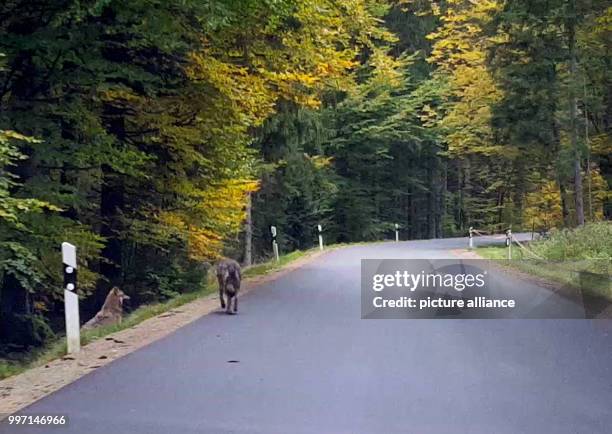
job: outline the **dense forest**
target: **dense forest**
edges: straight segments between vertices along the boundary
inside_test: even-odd
[[[281,252],[313,247],[321,223],[327,243],[388,239],[398,223],[402,240],[464,235],[470,226],[489,231],[571,227],[610,217],[612,103],[612,7],[604,0],[7,0],[0,4],[0,349],[3,353],[44,345],[61,327],[63,319],[60,244],[66,240],[78,246],[79,284],[84,321],[97,310],[111,285],[118,285],[131,296],[133,306],[166,299],[202,287],[208,264],[220,255],[231,256],[247,264],[270,257],[271,225],[278,227]]]

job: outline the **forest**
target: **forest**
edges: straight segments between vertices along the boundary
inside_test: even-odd
[[[492,232],[570,228],[611,218],[612,6],[604,0],[3,0],[0,6],[0,355],[36,348],[53,339],[63,326],[61,242],[77,245],[82,319],[92,317],[113,284],[130,294],[132,306],[164,300],[202,287],[209,266],[222,254],[248,265],[271,256],[271,224],[277,227],[281,253],[307,249],[317,244],[317,225],[321,224],[327,244],[390,239],[397,223],[403,240],[466,235],[469,226]]]

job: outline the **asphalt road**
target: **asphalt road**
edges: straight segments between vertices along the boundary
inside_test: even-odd
[[[465,238],[356,246],[334,251],[242,297],[239,315],[210,314],[155,343],[99,369],[26,409],[25,414],[68,413],[69,426],[56,429],[0,426],[1,433],[175,434],[208,433],[331,433],[612,433],[612,322],[578,320],[360,320],[360,258],[448,258],[452,249],[465,247]]]

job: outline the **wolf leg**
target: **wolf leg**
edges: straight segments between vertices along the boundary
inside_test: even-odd
[[[224,291],[225,293],[225,279],[222,274],[217,274],[218,283],[219,287],[219,297],[222,310],[223,309],[225,308]]]
[[[238,297],[236,294],[234,297],[234,310],[233,308],[234,313],[237,313],[238,307]]]
[[[219,297],[222,310],[223,308],[224,310],[226,306],[224,298],[224,289],[222,285],[220,283],[219,288]]]

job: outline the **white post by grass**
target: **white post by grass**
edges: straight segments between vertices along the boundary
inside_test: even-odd
[[[508,247],[508,260],[511,260],[512,258],[512,234],[511,229],[508,229],[506,233],[506,244]]]
[[[399,242],[399,224],[396,223],[395,226],[395,241],[398,242]]]
[[[64,277],[64,295],[65,315],[67,346],[67,351],[69,354],[79,352],[80,350],[80,330],[79,307],[78,296],[76,293],[76,273],[77,269],[76,252],[76,247],[68,242],[63,242],[61,246],[62,250],[62,257]]]
[[[320,250],[323,250],[323,242],[322,231],[322,227],[319,223],[319,225],[317,225],[318,233],[319,246]]]
[[[271,226],[270,231],[271,229],[272,239],[273,237],[272,245],[276,261],[278,262],[280,260],[279,258],[279,254],[278,245],[276,240],[277,234],[277,230],[275,226]]]
[[[473,227],[470,227],[469,230],[469,248],[470,250],[473,249]]]

